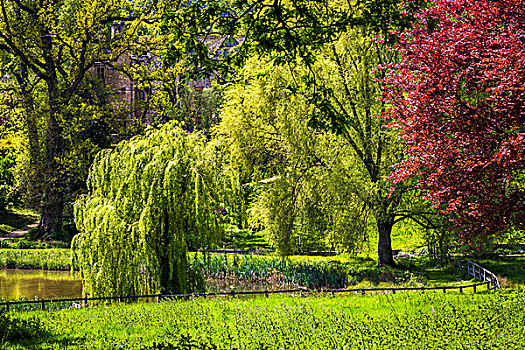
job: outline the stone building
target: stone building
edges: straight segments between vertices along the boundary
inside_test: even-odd
[[[152,56],[139,58],[132,55],[128,55],[119,59],[118,61],[111,65],[103,63],[97,63],[91,70],[92,75],[98,79],[104,82],[105,88],[113,94],[113,98],[115,119],[126,129],[135,123],[140,122],[150,122],[153,116],[151,111],[147,110],[148,102],[155,93],[154,88],[149,91],[140,89],[137,82],[133,78],[132,73],[135,67],[142,65],[147,65],[150,67],[161,67],[160,58]],[[218,60],[227,56],[229,52],[242,42],[243,38],[238,38],[219,36],[203,39],[204,40],[213,56]],[[216,76],[212,75],[198,80],[190,81],[189,85],[196,91],[201,91],[212,86],[212,81],[216,79]],[[115,35],[116,32],[122,30],[122,25],[118,24],[113,24],[111,30],[111,35]]]

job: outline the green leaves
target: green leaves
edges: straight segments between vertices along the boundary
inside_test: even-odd
[[[191,287],[199,284],[188,279],[187,245],[197,249],[215,243],[222,232],[220,212],[214,210],[221,205],[219,193],[220,168],[213,152],[213,144],[207,145],[205,138],[198,134],[188,134],[171,122],[160,129],[149,128],[144,137],[136,137],[119,145],[116,149],[101,152],[91,168],[88,184],[89,194],[75,203],[75,220],[81,233],[75,239],[73,246],[77,251],[84,278],[84,294],[89,295],[126,295],[156,293],[184,293],[192,291]],[[196,275],[189,274],[194,278],[200,278]]]
[[[409,293],[404,294],[363,296],[358,295],[297,297],[275,296],[248,300],[219,298],[211,300],[196,299],[182,302],[151,303],[37,313],[36,317],[49,334],[42,334],[27,342],[37,348],[46,348],[66,344],[71,348],[173,349],[330,349],[416,349],[420,348],[439,349],[521,349],[523,345],[525,318],[522,311],[525,300],[523,293],[470,294],[466,295],[451,294]]]

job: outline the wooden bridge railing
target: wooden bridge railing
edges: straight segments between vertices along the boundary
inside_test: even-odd
[[[476,263],[466,260],[458,260],[459,269],[463,271],[467,272],[467,274],[476,278],[482,281],[486,281],[492,284],[492,289],[501,288],[498,278],[495,274]]]
[[[149,299],[159,302],[163,300],[173,300],[186,299],[196,297],[203,297],[232,296],[232,297],[244,295],[264,295],[267,297],[271,294],[283,294],[298,293],[302,295],[302,293],[313,293],[317,292],[335,295],[337,293],[358,293],[364,295],[368,292],[389,292],[393,294],[404,291],[422,291],[437,290],[445,293],[449,290],[457,290],[461,293],[468,288],[472,288],[474,293],[477,292],[477,288],[486,285],[488,291],[490,288],[490,282],[475,283],[477,284],[454,286],[430,287],[413,287],[367,288],[345,289],[334,289],[310,290],[306,288],[285,290],[247,291],[240,292],[204,293],[183,294],[169,295],[158,294],[134,296],[127,296],[105,297],[85,298],[49,299],[20,301],[0,302],[0,308],[3,307],[6,312],[10,311],[12,306],[26,304],[39,304],[42,311],[46,309],[46,304],[72,302],[79,302],[86,307],[89,301],[110,301],[121,302],[127,300]]]

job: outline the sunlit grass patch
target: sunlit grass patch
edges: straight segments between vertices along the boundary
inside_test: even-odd
[[[153,344],[165,344],[161,349],[182,349],[193,343],[193,349],[365,349],[468,348],[491,349],[521,349],[525,334],[525,295],[516,293],[449,294],[412,292],[392,295],[361,295],[298,297],[279,296],[246,300],[218,298],[211,300],[198,299],[187,301],[124,305],[52,312],[35,312],[20,314],[20,318],[35,317],[41,322],[47,335],[19,342],[17,345],[45,349],[51,348],[158,349]]]

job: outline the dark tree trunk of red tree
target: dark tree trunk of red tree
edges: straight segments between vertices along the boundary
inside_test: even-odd
[[[394,217],[388,216],[385,218],[381,218],[377,219],[377,225],[379,238],[378,247],[378,253],[379,257],[378,262],[379,266],[396,266],[394,261],[393,256],[391,241],[391,234],[394,223]]]

